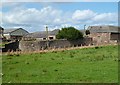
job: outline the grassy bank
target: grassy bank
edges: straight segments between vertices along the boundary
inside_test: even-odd
[[[2,67],[3,73],[3,83],[11,82],[12,83],[101,83],[118,82],[118,47],[116,46],[106,46],[102,47],[86,48],[73,50],[57,52],[56,51],[52,52],[44,53],[22,54],[8,55],[4,55],[2,60],[3,69]]]

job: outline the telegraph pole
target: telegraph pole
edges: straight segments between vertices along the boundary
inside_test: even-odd
[[[86,23],[84,26],[84,37],[86,34],[86,28],[85,30],[86,26]]]
[[[46,25],[46,29],[47,41],[47,50],[49,46],[48,37],[48,27]]]

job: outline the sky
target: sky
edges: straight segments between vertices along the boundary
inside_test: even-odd
[[[6,2],[2,2],[2,4],[0,7],[0,14],[1,26],[6,29],[11,28],[23,28],[30,32],[43,31],[45,30],[45,26],[48,26],[49,30],[60,29],[63,27],[67,27],[72,26],[78,29],[84,29],[84,25],[86,25],[86,30],[88,26],[97,25],[118,25],[118,4],[117,0],[111,0],[111,2],[91,2],[94,0],[85,0],[85,2],[34,2],[32,0],[28,2],[15,2],[11,0],[9,0],[9,2],[6,0]]]

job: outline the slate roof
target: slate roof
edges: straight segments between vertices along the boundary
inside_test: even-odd
[[[46,31],[40,31],[42,32],[38,32],[30,33],[24,36],[25,37],[38,38],[46,38],[47,36],[47,35]],[[54,29],[56,30],[50,31],[49,30],[48,35],[50,35],[55,36],[59,31],[59,29]]]
[[[17,29],[4,29],[4,33],[10,33],[16,30]]]
[[[19,29],[21,29],[23,28],[11,28],[13,29],[9,28],[11,29],[4,29],[4,34],[10,33]],[[27,32],[26,29],[25,31]],[[23,30],[24,30],[25,29],[23,29]]]
[[[53,35],[57,35],[59,31],[59,29],[56,29],[52,31],[48,34]]]
[[[120,27],[115,26],[111,26],[107,25],[109,26],[90,26],[89,25],[88,30],[90,30],[91,33],[97,33],[95,32],[100,33],[108,33],[112,32],[116,33],[120,33]]]

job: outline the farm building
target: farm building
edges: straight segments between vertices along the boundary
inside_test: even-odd
[[[4,38],[3,37],[3,35],[4,27],[3,29],[0,25],[0,39]]]
[[[25,30],[21,28],[16,28],[18,29],[4,29],[4,33],[3,33],[7,40],[21,40],[21,39],[24,35],[28,34],[28,31]]]
[[[23,37],[23,40],[28,40],[32,39],[39,40],[47,40],[47,36],[48,38],[48,40],[55,40],[56,38],[56,34],[58,33],[59,29],[56,29],[52,31],[48,31],[48,35],[46,31],[37,32],[31,33],[28,34]]]
[[[107,25],[109,26],[89,26],[88,29],[90,31],[90,35],[89,36],[93,38],[93,44],[101,45],[102,44],[113,44],[118,42],[119,41],[120,31],[120,27],[115,26],[111,26]]]

